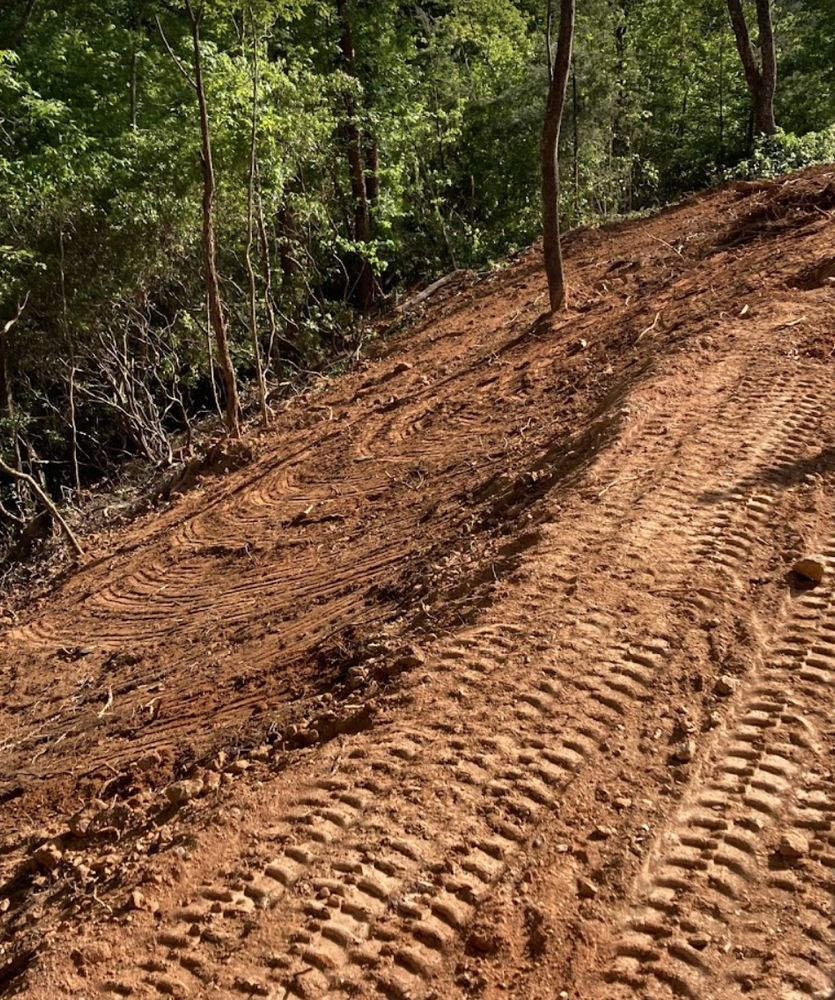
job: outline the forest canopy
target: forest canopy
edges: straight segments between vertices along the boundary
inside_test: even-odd
[[[488,266],[540,236],[540,141],[548,84],[545,0],[192,0],[7,0],[0,19],[0,459],[67,498],[129,457],[171,462],[173,437],[228,401],[217,352],[220,319],[244,406],[256,404],[261,367],[265,405],[297,377],[351,357],[369,313],[384,306],[396,291],[458,268]],[[835,157],[835,0],[772,0],[777,72],[774,136],[757,136],[746,77],[725,0],[578,0],[576,31],[560,146],[562,223],[569,226],[651,208],[734,175],[771,174]],[[212,164],[212,235],[220,317],[213,315],[206,280],[206,155],[195,76],[198,54]],[[28,515],[29,493],[18,484],[0,493],[9,524]],[[757,38],[753,2],[743,6]]]

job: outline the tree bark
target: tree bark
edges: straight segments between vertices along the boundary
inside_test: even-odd
[[[576,5],[575,0],[561,0],[559,29],[556,54],[549,89],[542,141],[543,254],[549,289],[550,309],[551,313],[558,311],[565,304],[565,281],[560,239],[559,200],[560,187],[559,174],[559,141],[572,55]]]
[[[240,433],[239,413],[240,409],[235,374],[229,348],[225,315],[220,293],[213,211],[216,184],[213,161],[208,110],[202,71],[201,47],[199,33],[200,17],[195,14],[190,0],[185,0],[185,6],[191,27],[193,47],[194,86],[198,100],[201,134],[201,162],[203,177],[203,241],[204,273],[211,325],[215,335],[225,397],[225,413],[227,430],[232,437],[238,437]]]
[[[354,240],[361,245],[371,240],[371,219],[365,173],[362,136],[357,122],[358,114],[357,104],[352,94],[345,92],[347,153],[353,205]],[[337,8],[340,16],[341,32],[340,46],[347,75],[356,80],[357,76],[354,40],[348,10],[350,0],[337,0]],[[374,282],[372,268],[364,254],[360,251],[359,274],[357,280],[357,298],[360,309],[365,313],[369,310],[373,302]]]
[[[758,65],[741,0],[727,0],[731,22],[751,99],[754,134],[769,136],[777,132],[774,114],[774,99],[777,77],[776,52],[771,13],[770,0],[756,0],[759,35],[760,65]]]

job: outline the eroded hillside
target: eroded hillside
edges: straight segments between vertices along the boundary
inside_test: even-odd
[[[830,997],[834,987],[835,789],[831,768],[835,657],[835,173],[821,168],[779,182],[735,185],[642,220],[570,234],[567,245],[570,308],[550,327],[537,323],[546,295],[536,252],[501,271],[448,284],[371,361],[293,402],[242,468],[211,476],[127,530],[89,540],[90,555],[24,608],[8,609],[0,654],[0,921],[0,997],[322,997],[717,998]],[[803,589],[787,572],[803,554],[818,554],[828,571],[820,585]]]

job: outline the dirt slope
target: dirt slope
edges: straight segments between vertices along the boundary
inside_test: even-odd
[[[342,377],[290,407],[244,469],[212,478],[122,535],[93,540],[91,557],[27,607],[10,610],[0,652],[0,997],[459,998],[707,999],[832,997],[835,986],[835,779],[831,763],[835,728],[835,282],[835,173],[822,168],[771,184],[736,185],[641,221],[571,235],[567,251],[572,303],[551,330],[535,325],[545,294],[535,253],[493,277],[449,286],[363,370]],[[786,575],[796,557],[817,553],[828,573],[810,589]]]

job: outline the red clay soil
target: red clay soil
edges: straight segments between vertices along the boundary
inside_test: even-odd
[[[6,606],[0,665],[0,997],[397,998],[784,1000],[834,995],[835,783],[832,766],[835,708],[835,171],[821,168],[771,183],[735,184],[640,221],[572,233],[566,241],[570,304],[554,323],[536,323],[547,297],[536,251],[486,278],[464,275],[398,321],[401,330],[358,369],[294,400],[240,469],[209,469],[194,487],[126,529],[86,539],[88,556],[30,601]],[[816,586],[789,572],[799,556],[815,555],[825,574]]]

